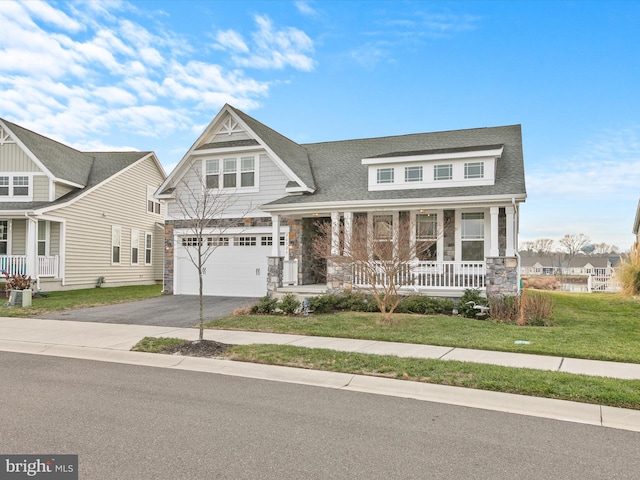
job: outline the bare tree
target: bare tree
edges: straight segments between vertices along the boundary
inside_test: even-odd
[[[589,237],[581,233],[579,234],[567,234],[558,241],[561,247],[565,248],[566,257],[568,266],[570,266],[571,262],[576,255],[581,251],[582,247],[590,241]]]
[[[527,253],[531,255],[547,256],[550,255],[553,250],[554,240],[546,238],[542,238],[531,241],[522,242],[520,249]]]
[[[438,228],[436,216],[427,217],[427,221],[415,226],[406,215],[396,217],[390,214],[373,215],[370,221],[366,215],[357,215],[353,217],[351,228],[345,230],[344,225],[339,228],[339,245],[332,243],[332,226],[330,222],[317,223],[318,234],[313,243],[314,256],[342,265],[362,277],[369,286],[382,316],[382,323],[387,324],[393,323],[392,316],[401,300],[399,287],[411,281],[411,271],[418,260],[434,259],[436,241],[442,231],[442,227]],[[342,255],[335,255],[335,249],[339,249]]]
[[[594,244],[595,249],[593,253],[594,254],[599,255],[603,255],[612,253],[616,253],[619,251],[619,247],[602,242]]]
[[[199,285],[199,340],[203,340],[204,324],[203,279],[206,263],[217,248],[228,244],[229,238],[225,236],[231,228],[244,226],[241,220],[251,207],[229,219],[229,214],[238,201],[237,195],[222,190],[215,185],[207,185],[205,176],[198,170],[194,168],[193,175],[182,179],[173,191],[173,199],[178,210],[183,218],[176,226],[187,232],[181,239],[186,255],[197,270]]]

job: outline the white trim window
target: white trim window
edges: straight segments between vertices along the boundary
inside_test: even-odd
[[[0,220],[0,255],[7,255],[9,251],[9,220]]]
[[[147,186],[147,212],[155,214],[161,214],[161,205],[160,201],[154,198],[155,189],[151,186]]]
[[[247,156],[206,159],[204,164],[205,174],[205,184],[208,189],[251,189],[257,187],[257,164],[255,155]]]
[[[18,200],[28,200],[31,196],[31,183],[29,175],[4,175],[0,177],[0,196],[5,197],[14,197]]]
[[[119,226],[112,226],[111,251],[111,265],[119,265],[121,262],[121,254],[122,232],[122,228]]]
[[[49,256],[49,222],[42,220],[38,220],[38,233],[37,256]]]
[[[437,181],[448,180],[452,180],[453,176],[453,164],[442,164],[440,165],[434,165],[434,180]]]
[[[152,233],[146,231],[145,236],[145,265],[151,265],[152,263],[152,255],[153,237]]]
[[[484,261],[484,243],[485,238],[484,225],[484,212],[463,212],[461,215],[461,261]]]
[[[377,168],[377,184],[385,184],[394,183],[394,168]]]
[[[131,265],[139,265],[139,257],[140,235],[140,231],[133,229],[131,231]]]
[[[438,219],[436,213],[423,213],[421,214],[416,214],[415,223],[415,245],[416,249],[415,253],[417,258],[422,261],[433,260],[434,262],[437,258]]]
[[[484,178],[484,162],[472,162],[464,164],[464,179],[480,179]]]
[[[409,183],[412,182],[423,182],[423,166],[409,166],[405,168],[405,182]]]

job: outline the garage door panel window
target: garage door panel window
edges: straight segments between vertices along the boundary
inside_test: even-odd
[[[273,240],[272,236],[263,236],[261,239],[261,245],[264,246],[272,246],[273,242]],[[285,238],[284,236],[280,236],[280,246],[284,246],[285,244]]]
[[[208,237],[207,240],[207,245],[210,246],[229,246],[230,241],[229,237]]]
[[[238,238],[237,237],[236,242],[238,246],[256,246],[257,244],[257,237],[253,236],[243,236]]]

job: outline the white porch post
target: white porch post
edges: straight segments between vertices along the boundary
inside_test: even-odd
[[[516,249],[515,226],[514,216],[515,212],[515,208],[513,206],[509,206],[505,208],[506,212],[506,249],[505,256],[510,257],[515,256]]]
[[[499,207],[490,207],[490,229],[491,233],[490,244],[490,249],[489,256],[494,257],[499,257],[499,225],[498,221],[499,211]]]
[[[331,256],[339,256],[339,249],[340,241],[339,237],[340,229],[340,212],[331,212]]]
[[[352,235],[353,225],[353,212],[344,212],[344,247],[345,255],[350,255],[350,247]]]
[[[271,256],[276,257],[280,257],[280,216],[276,214],[272,214],[272,249]]]
[[[26,258],[26,269],[25,273],[33,279],[37,279],[38,269],[37,242],[38,236],[38,221],[27,216],[26,246],[25,250]]]

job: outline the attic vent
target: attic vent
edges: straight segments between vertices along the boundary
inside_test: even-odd
[[[10,136],[8,132],[1,127],[0,128],[0,145],[3,145],[9,143],[15,143],[13,139]]]
[[[236,121],[230,116],[224,121],[218,132],[219,133],[230,135],[234,133],[241,132],[243,131]]]

